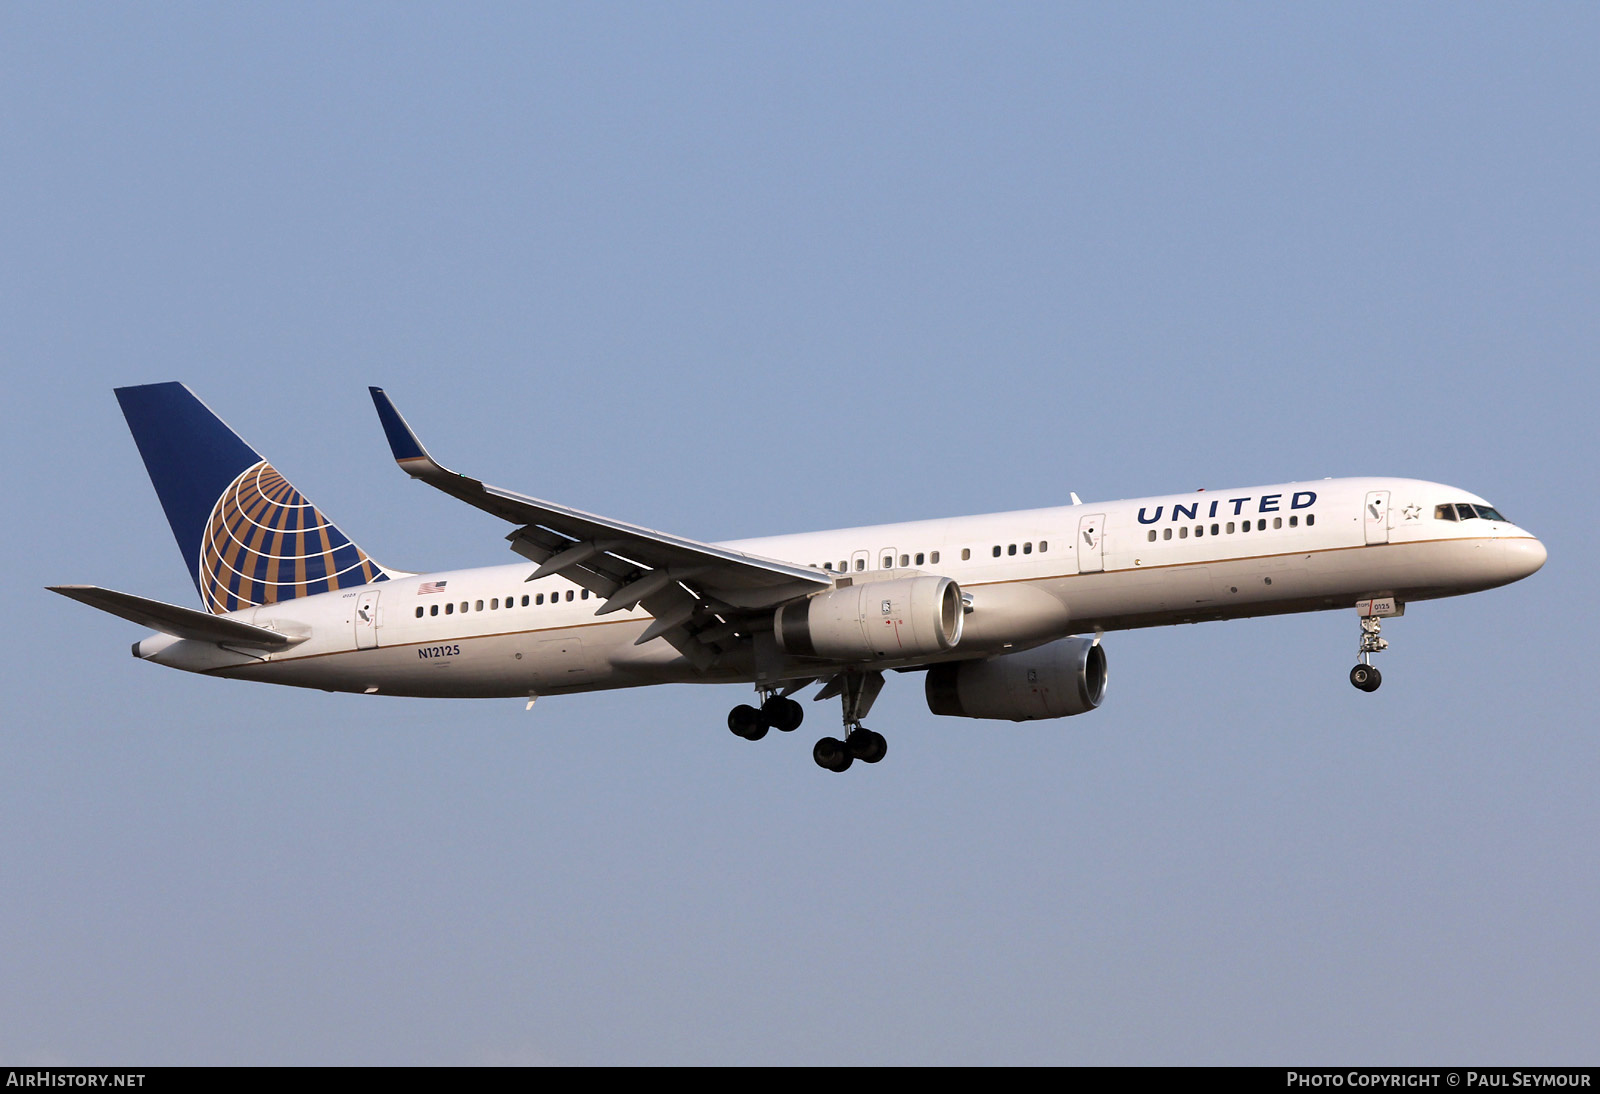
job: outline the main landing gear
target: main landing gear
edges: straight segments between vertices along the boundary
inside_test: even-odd
[[[1385,650],[1389,644],[1380,636],[1381,622],[1377,616],[1363,616],[1360,620],[1361,630],[1358,663],[1350,672],[1350,682],[1358,689],[1368,692],[1376,691],[1382,683],[1382,676],[1378,669],[1370,663],[1371,655]]]
[[[728,716],[728,727],[735,735],[747,740],[754,741],[762,739],[771,727],[783,732],[790,732],[798,728],[803,721],[804,711],[799,703],[787,697],[762,691],[763,702],[759,708],[748,705],[741,705],[732,709]]]
[[[842,698],[844,738],[824,737],[813,747],[813,760],[828,771],[844,772],[857,760],[867,763],[878,763],[887,753],[887,742],[883,736],[860,725],[885,683],[882,672],[843,672],[829,680],[814,698],[820,700],[838,696]],[[753,741],[763,739],[771,728],[787,733],[799,727],[803,719],[803,708],[787,694],[812,682],[807,680],[788,684],[783,694],[758,684],[757,690],[761,700],[761,706],[739,705],[728,714],[728,727],[736,736]]]
[[[821,738],[813,748],[813,760],[828,771],[844,772],[858,759],[865,763],[877,763],[886,756],[887,742],[882,735],[860,725],[884,685],[882,672],[845,672],[833,679],[815,698],[821,699],[839,695],[842,701],[845,735],[843,740],[831,737]]]

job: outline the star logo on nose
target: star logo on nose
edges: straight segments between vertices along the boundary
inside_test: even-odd
[[[1414,521],[1419,519],[1421,514],[1421,507],[1415,504],[1410,504],[1403,509],[1404,519],[1408,521]]]

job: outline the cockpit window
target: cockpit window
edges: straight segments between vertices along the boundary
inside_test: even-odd
[[[1463,521],[1478,518],[1509,523],[1495,508],[1486,505],[1466,503],[1436,505],[1435,514],[1436,519],[1455,521]]]

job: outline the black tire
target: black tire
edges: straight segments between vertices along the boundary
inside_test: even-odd
[[[1359,664],[1350,671],[1350,682],[1357,688],[1369,693],[1376,690],[1381,685],[1381,675],[1375,667],[1365,664]]]
[[[821,767],[832,772],[843,772],[851,766],[853,758],[845,743],[835,738],[825,737],[816,742],[813,751],[813,760]]]
[[[762,705],[761,712],[768,725],[782,732],[791,732],[800,727],[804,717],[804,710],[801,704],[790,698],[774,696]]]
[[[887,740],[879,733],[864,728],[851,735],[851,753],[858,759],[865,763],[874,764],[879,762],[885,757],[887,750]],[[855,739],[862,738],[860,742]]]
[[[739,705],[730,711],[728,717],[728,727],[735,735],[747,740],[754,741],[762,739],[767,733],[768,725],[760,710],[748,705]]]

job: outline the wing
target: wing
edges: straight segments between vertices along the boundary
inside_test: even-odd
[[[656,619],[638,640],[640,644],[662,636],[700,668],[709,667],[736,636],[747,631],[752,614],[833,586],[832,576],[809,567],[751,555],[618,521],[493,487],[442,467],[427,452],[382,388],[369,388],[396,462],[411,476],[520,527],[507,536],[513,551],[539,564],[527,581],[557,574],[602,597],[597,616],[640,605]]]
[[[178,638],[269,650],[279,650],[306,640],[304,635],[296,636],[255,626],[233,619],[99,587],[83,585],[47,586],[49,590],[128,620]]]

